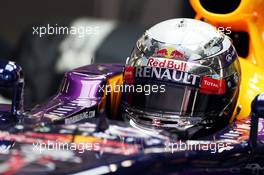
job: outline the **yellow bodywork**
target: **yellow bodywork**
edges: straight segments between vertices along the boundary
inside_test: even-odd
[[[102,109],[108,109],[108,113],[109,111],[110,113],[111,118],[118,118],[118,114],[120,107],[121,102],[122,92],[120,89],[123,84],[123,73],[122,73],[115,75],[107,79],[107,83],[106,84],[108,88],[109,92],[107,91],[106,93],[106,90],[99,106],[99,110]]]
[[[217,27],[231,27],[231,31],[241,31],[249,33],[249,54],[244,58],[239,58],[241,66],[241,70],[242,74],[240,92],[238,99],[237,106],[241,106],[241,110],[238,114],[235,110],[232,118],[230,122],[232,122],[235,117],[239,119],[246,118],[249,116],[251,103],[255,96],[260,93],[264,91],[264,0],[242,0],[238,7],[232,12],[227,14],[218,14],[212,13],[203,8],[199,0],[190,0],[191,5],[197,14],[195,18],[198,19],[203,19],[207,22]]]

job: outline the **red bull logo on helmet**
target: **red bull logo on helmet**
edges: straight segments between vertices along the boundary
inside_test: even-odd
[[[147,64],[147,66],[154,67],[166,68],[171,69],[175,69],[180,71],[187,72],[188,68],[187,62],[185,62],[177,60],[173,60],[165,59],[161,58],[149,57]]]
[[[186,60],[186,58],[185,54],[180,51],[177,50],[173,48],[169,48],[169,47],[167,48],[163,48],[157,51],[155,55],[156,56],[167,58],[171,59],[175,59]]]

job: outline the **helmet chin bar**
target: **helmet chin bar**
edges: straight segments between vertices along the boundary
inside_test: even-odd
[[[160,132],[161,134],[166,136],[172,139],[180,140],[195,139],[196,139],[207,134],[209,134],[214,130],[218,130],[219,128],[212,127],[212,123],[215,123],[215,120],[211,120],[211,122],[205,122],[201,120],[198,121],[198,120],[194,123],[187,125],[184,126],[186,127],[180,127],[175,124],[165,125],[161,125],[160,120],[155,123],[150,121],[144,121],[139,119],[135,117],[134,110],[133,112],[126,109],[127,110],[123,114],[124,119],[128,121],[131,126],[137,129],[138,129],[146,134],[151,135],[159,135]],[[153,119],[151,116],[149,119]],[[179,120],[183,120],[180,117]]]
[[[126,108],[125,113],[125,118],[132,119],[133,121],[139,125],[142,125],[143,129],[144,127],[151,128],[159,129],[168,128],[176,128],[179,130],[185,130],[201,122],[202,120],[201,118],[189,117],[188,118],[170,114],[159,114],[151,112],[138,110],[139,109],[133,109],[130,107],[124,107]]]

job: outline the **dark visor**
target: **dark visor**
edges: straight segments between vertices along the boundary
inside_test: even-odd
[[[224,100],[222,100],[226,98],[226,95],[219,95],[205,94],[200,92],[198,88],[190,87],[186,87],[175,85],[168,85],[168,84],[163,87],[165,92],[158,92],[154,93],[146,94],[146,92],[126,92],[123,97],[125,102],[131,107],[145,111],[163,113],[189,117],[198,117],[203,116],[210,113],[219,113],[224,108],[226,104]],[[152,84],[146,84],[140,83],[143,87],[147,85],[150,87],[154,85]],[[163,84],[154,84],[160,88],[159,90],[163,90],[159,87]]]

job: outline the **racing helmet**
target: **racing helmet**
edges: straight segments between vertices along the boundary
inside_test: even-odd
[[[230,121],[238,98],[241,73],[240,66],[237,53],[230,38],[219,31],[214,27],[204,22],[192,19],[182,18],[164,21],[155,25],[149,29],[138,39],[130,57],[127,58],[124,70],[124,79],[121,109],[122,109],[122,116],[130,122],[134,126],[148,130],[149,129],[153,130],[166,129],[176,131],[185,131],[198,126],[204,128],[212,128],[226,126]]]

